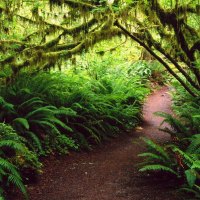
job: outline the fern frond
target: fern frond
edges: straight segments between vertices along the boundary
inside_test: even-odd
[[[144,172],[149,171],[153,171],[151,172],[156,171],[162,171],[169,172],[178,176],[178,174],[172,169],[163,165],[157,164],[153,164],[151,165],[147,165],[139,169],[139,171]]]
[[[26,119],[35,118],[39,118],[40,116],[40,118],[44,116],[53,115],[54,113],[54,111],[53,110],[49,108],[49,106],[47,107],[46,105],[45,107],[41,107],[28,113],[26,116]]]
[[[64,129],[68,130],[69,132],[73,132],[72,128],[71,128],[64,123],[60,120],[54,117],[50,117],[52,118],[44,118],[41,120],[47,121],[53,124],[58,125]]]
[[[1,158],[0,159],[0,166],[3,167],[1,168],[6,170],[20,179],[20,176],[16,169],[16,167],[11,163],[5,159]]]
[[[73,124],[76,125],[84,129],[85,130],[87,130],[85,131],[89,133],[91,138],[95,139],[95,141],[99,143],[100,142],[100,138],[95,134],[93,130],[82,124],[76,123]]]
[[[31,122],[36,124],[38,126],[43,127],[46,132],[52,133],[56,133],[58,136],[60,133],[60,132],[55,125],[47,121],[37,120],[32,120]]]
[[[0,96],[0,107],[1,107],[6,110],[12,112],[14,111],[14,105],[5,101],[3,97]]]
[[[188,131],[188,127],[187,129],[186,126],[177,119],[175,118],[170,114],[162,112],[158,112],[154,113],[156,116],[163,117],[164,119],[162,123],[161,124],[161,125],[166,122],[167,123],[178,133],[180,133],[178,134],[182,133],[182,137],[186,137],[191,135],[190,134]]]
[[[62,107],[61,107],[55,111],[54,114],[57,115],[63,115],[73,117],[77,115],[77,112],[70,108]]]
[[[146,157],[150,159],[155,160],[153,159],[160,161],[158,160],[165,162],[166,161],[165,158],[164,158],[161,156],[157,154],[148,152],[143,153],[137,155],[140,157]]]
[[[30,128],[28,120],[24,118],[15,118],[12,122],[14,126],[21,126],[25,128],[26,130],[30,130],[28,129]]]
[[[11,140],[4,140],[0,141],[0,148],[3,147],[9,147],[15,150],[20,152],[24,152],[25,150],[25,146],[21,143]]]
[[[22,192],[26,199],[28,199],[28,197],[25,185],[23,183],[21,177],[17,176],[13,175],[15,174],[10,174],[8,177],[8,182],[13,184],[14,185]]]
[[[34,107],[34,105],[44,105],[44,101],[42,100],[40,100],[42,99],[38,97],[34,97],[30,99],[29,99],[18,106],[18,110],[23,109],[23,110],[26,109],[30,109]]]
[[[30,131],[26,131],[25,134],[26,134],[26,138],[27,136],[29,141],[28,144],[35,150],[36,148],[36,152],[37,152],[37,150],[39,155],[43,155],[44,153],[44,151],[40,140],[36,134]]]
[[[186,151],[189,153],[196,153],[196,154],[200,153],[200,134],[195,134],[197,135],[193,135],[190,139],[189,137],[190,143],[190,144],[187,149]]]
[[[180,154],[184,159],[185,164],[189,165],[187,166],[190,167],[191,167],[194,162],[194,161],[191,156],[177,147],[175,146],[173,146],[172,149],[173,152],[176,152]]]
[[[169,161],[170,161],[170,157],[169,156],[163,147],[157,144],[151,140],[147,138],[145,138],[143,137],[142,139],[147,145],[158,153],[162,156]]]

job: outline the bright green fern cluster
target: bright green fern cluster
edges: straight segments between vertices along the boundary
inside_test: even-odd
[[[38,161],[36,156],[31,152],[28,149],[25,145],[22,138],[19,136],[17,134],[12,127],[3,123],[0,123],[0,186],[1,184],[0,191],[0,196],[2,196],[2,198],[6,196],[6,190],[9,186],[13,185],[16,187],[27,197],[27,194],[25,186],[24,186],[22,178],[18,169],[24,167],[22,166],[30,167],[35,169],[39,169],[40,165]]]
[[[93,145],[100,143],[103,140],[118,136],[121,132],[125,132],[136,126],[140,122],[142,102],[149,91],[143,83],[142,85],[141,77],[137,76],[131,76],[126,69],[120,70],[116,68],[106,72],[99,76],[92,76],[88,71],[84,70],[77,72],[70,70],[66,73],[43,72],[35,75],[25,74],[21,74],[12,84],[0,87],[0,122],[4,122],[12,126],[15,131],[16,138],[20,138],[23,144],[24,152],[19,154],[21,147],[16,145],[13,138],[8,141],[4,141],[3,145],[13,145],[13,147],[18,148],[14,161],[12,160],[11,164],[20,168],[18,170],[22,172],[24,179],[24,171],[29,171],[30,168],[36,171],[41,164],[36,160],[43,156],[58,153],[60,154],[68,152],[69,149],[77,150],[82,148],[91,149]],[[5,159],[10,159],[8,153],[8,149],[6,149]],[[19,179],[20,183],[22,185],[22,179]],[[29,164],[34,163],[31,168]],[[16,182],[16,186],[21,186]]]
[[[103,139],[110,137],[115,137],[121,130],[125,131],[137,125],[141,117],[140,115],[141,103],[148,91],[143,84],[139,85],[140,77],[128,78],[123,75],[119,76],[108,74],[98,80],[94,79],[83,73],[75,74],[71,72],[68,75],[59,73],[42,73],[35,76],[27,77],[27,75],[21,76],[14,84],[1,91],[4,98],[4,111],[1,119],[11,124],[22,136],[26,138],[27,142],[31,148],[36,150],[41,156],[46,151],[50,151],[56,148],[64,152],[67,147],[76,149],[78,145],[89,149],[91,144],[98,143]],[[5,104],[9,104],[6,108]],[[66,143],[62,144],[64,140]]]
[[[176,118],[169,114],[160,112],[155,114],[164,118],[163,124],[165,122],[170,125],[161,130],[171,135],[172,140],[167,144],[160,145],[155,143],[151,140],[145,138],[143,139],[148,147],[148,151],[139,155],[140,156],[145,157],[145,161],[142,164],[140,171],[164,171],[176,175],[178,179],[183,179],[185,184],[183,185],[181,189],[187,192],[192,193],[198,198],[200,198],[200,159],[200,135],[199,131],[200,125],[199,121],[197,119],[199,116],[200,107],[197,99],[192,102],[186,98],[183,98],[184,103],[185,107],[180,107],[177,100],[175,107],[177,111],[178,116]]]

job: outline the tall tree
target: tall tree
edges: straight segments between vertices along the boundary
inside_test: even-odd
[[[199,35],[200,27],[200,5],[199,0],[117,0],[51,0],[47,1],[39,0],[35,1],[25,0],[2,0],[0,4],[0,28],[1,32],[0,37],[0,64],[1,70],[10,70],[11,77],[15,77],[19,72],[28,69],[32,71],[48,69],[63,60],[66,60],[76,54],[86,51],[96,43],[100,41],[124,34],[138,43],[160,62],[164,65],[168,72],[177,79],[184,88],[193,96],[198,96],[200,88],[200,69],[199,65],[200,61],[199,53],[200,49],[200,39]]]

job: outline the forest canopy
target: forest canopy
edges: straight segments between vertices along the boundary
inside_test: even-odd
[[[41,173],[43,158],[49,155],[55,156],[65,154],[71,151],[92,150],[93,146],[116,137],[122,133],[131,132],[135,127],[134,133],[142,129],[142,120],[145,108],[144,102],[149,94],[161,86],[169,84],[171,87],[161,89],[162,93],[157,92],[160,98],[171,102],[166,93],[170,92],[172,99],[172,114],[159,112],[155,114],[164,119],[163,124],[170,124],[161,130],[171,135],[171,140],[164,144],[159,145],[148,139],[144,139],[149,151],[139,155],[145,159],[139,171],[164,171],[176,177],[177,182],[184,182],[185,190],[193,193],[200,198],[200,188],[199,184],[200,170],[199,154],[200,138],[200,97],[200,0],[0,0],[0,186],[0,199],[6,199],[11,188],[18,188],[27,197],[26,184],[37,179],[37,175]],[[160,140],[157,132],[147,126],[149,132]],[[158,128],[156,124],[146,121],[151,127]],[[157,101],[153,101],[152,105],[158,110]],[[167,105],[164,100],[160,109],[164,109]],[[143,129],[142,134],[146,134]]]
[[[66,61],[70,59],[75,55],[86,51],[100,41],[124,35],[140,44],[143,47],[164,66],[171,75],[175,77],[188,92],[193,96],[197,96],[200,88],[200,78],[199,59],[200,41],[199,37],[200,25],[200,4],[199,0],[133,0],[48,0],[2,0],[0,4],[0,16],[1,20],[0,25],[0,57],[1,77],[7,77],[7,81],[11,80],[22,71],[29,71],[33,72],[37,71],[46,70],[56,65],[64,65]]]

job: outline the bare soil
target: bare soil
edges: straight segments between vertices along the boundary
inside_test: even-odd
[[[148,97],[143,109],[144,123],[143,121],[142,126],[137,128],[130,133],[121,135],[117,138],[105,142],[90,152],[69,153],[70,155],[57,158],[51,157],[45,160],[44,165],[44,172],[39,179],[38,183],[33,185],[28,185],[28,191],[30,195],[30,200],[178,200],[178,194],[176,191],[176,183],[173,179],[169,180],[169,177],[148,176],[138,172],[138,168],[137,164],[142,160],[137,155],[145,150],[145,145],[139,138],[142,136],[146,136],[160,142],[164,142],[170,139],[167,134],[159,131],[158,128],[163,119],[152,114],[157,111],[162,111],[170,113],[171,100],[166,87],[165,87],[155,92]],[[22,197],[16,197],[12,199],[22,200]]]

